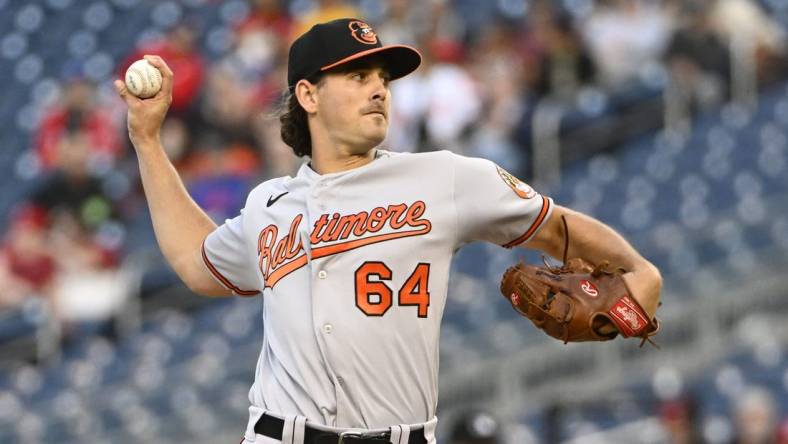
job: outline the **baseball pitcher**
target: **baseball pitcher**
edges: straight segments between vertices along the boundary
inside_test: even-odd
[[[609,227],[589,217],[559,206],[490,161],[460,156],[447,151],[418,154],[396,154],[379,148],[387,133],[391,97],[389,83],[414,71],[422,61],[418,50],[402,45],[384,46],[370,25],[356,19],[342,19],[316,25],[291,44],[288,65],[288,100],[281,118],[283,140],[307,160],[293,177],[281,177],[264,182],[252,190],[240,215],[218,227],[191,199],[160,144],[160,128],[171,100],[173,73],[159,56],[145,56],[163,75],[162,90],[145,101],[131,95],[120,80],[115,87],[128,106],[128,131],[138,156],[143,183],[160,249],[181,279],[196,293],[211,296],[262,296],[264,337],[250,394],[249,422],[242,443],[322,444],[327,443],[435,443],[439,338],[452,254],[465,244],[479,239],[504,246],[533,248],[566,260],[563,267],[518,265],[505,272],[501,291],[514,307],[549,334],[566,341],[610,339],[618,334],[647,338],[656,331],[655,317],[661,286],[660,272]]]

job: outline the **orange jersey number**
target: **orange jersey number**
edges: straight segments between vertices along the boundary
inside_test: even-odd
[[[355,274],[356,306],[364,313],[369,316],[383,316],[393,303],[392,298],[393,292],[384,282],[392,279],[392,271],[383,262],[370,261],[363,264],[357,270]],[[428,288],[429,272],[430,265],[426,263],[419,263],[416,268],[398,292],[400,306],[418,306],[417,316],[421,318],[427,318],[430,296]],[[369,280],[372,276],[377,280]]]
[[[414,271],[404,284],[399,293],[399,304],[405,306],[409,306],[413,305],[418,306],[418,317],[423,318],[427,318],[430,296],[428,289],[429,271],[430,264],[424,263],[419,263]]]
[[[356,272],[355,276],[356,298],[356,306],[363,312],[369,316],[382,316],[392,306],[392,291],[382,280],[391,280],[391,271],[383,262],[365,262]],[[374,275],[382,281],[370,281],[370,276]],[[372,296],[375,296],[377,300],[373,302]]]

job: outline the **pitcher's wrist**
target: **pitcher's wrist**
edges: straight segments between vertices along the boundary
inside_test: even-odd
[[[131,141],[137,151],[148,150],[152,147],[161,146],[161,139],[159,134],[143,135],[138,135],[130,136]]]

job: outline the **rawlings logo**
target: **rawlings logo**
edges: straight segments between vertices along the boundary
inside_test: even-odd
[[[628,337],[639,334],[649,324],[646,315],[632,299],[628,296],[624,296],[616,303],[610,311],[611,318],[619,328],[620,332],[626,337]]]
[[[376,33],[372,29],[369,25],[363,22],[359,21],[351,21],[348,25],[351,31],[352,36],[358,41],[365,44],[376,44],[378,41]]]
[[[591,297],[596,297],[600,294],[599,293],[597,289],[592,282],[584,279],[580,281],[580,286],[583,291]]]
[[[640,319],[636,312],[630,308],[625,306],[616,306],[616,311],[620,314],[622,319],[627,322],[630,328],[635,331],[639,330],[642,326]]]

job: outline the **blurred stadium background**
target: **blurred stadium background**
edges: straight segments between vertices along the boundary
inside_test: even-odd
[[[664,272],[665,284],[661,349],[638,349],[636,341],[566,346],[547,339],[514,313],[498,295],[499,273],[519,258],[536,261],[538,257],[475,243],[461,250],[455,261],[442,333],[439,443],[788,443],[788,197],[788,73],[786,35],[788,0],[391,0],[179,0],[0,0],[0,230],[0,443],[94,443],[237,442],[246,423],[247,396],[262,338],[260,300],[197,298],[180,284],[157,251],[124,121],[125,111],[109,84],[140,54],[161,53],[176,73],[175,99],[162,137],[194,198],[218,221],[236,214],[250,188],[266,178],[292,172],[299,162],[278,139],[278,122],[273,117],[284,82],[287,48],[291,39],[315,22],[349,15],[364,17],[388,43],[409,43],[422,49],[426,61],[416,74],[393,83],[393,117],[387,148],[399,151],[442,149],[493,159],[560,203],[587,212],[616,227]]]

